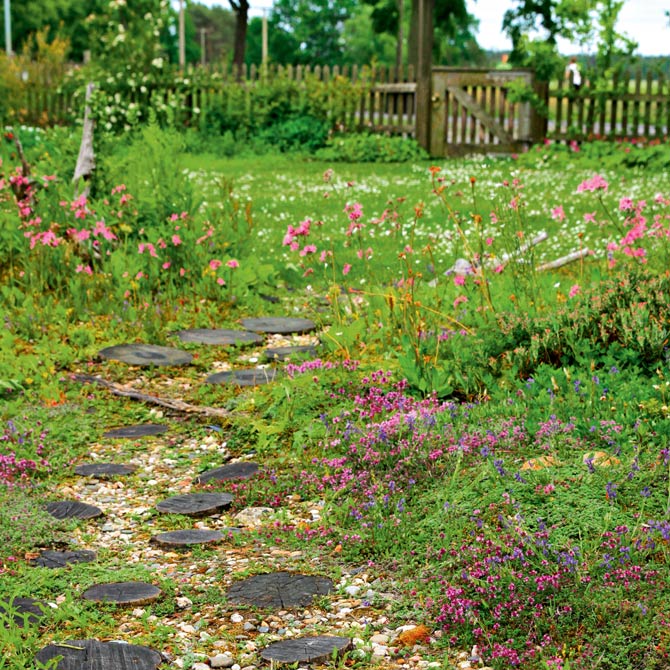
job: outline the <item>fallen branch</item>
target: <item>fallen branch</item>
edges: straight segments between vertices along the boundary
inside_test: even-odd
[[[96,384],[107,389],[114,395],[129,398],[150,404],[159,405],[178,412],[193,413],[224,418],[231,418],[232,412],[222,408],[203,407],[187,403],[179,400],[167,399],[142,393],[131,388],[92,375],[74,374],[70,377],[75,381],[86,384]]]
[[[555,269],[581,259],[591,254],[591,250],[585,248],[574,252],[550,262],[545,263],[535,268],[539,271]]]

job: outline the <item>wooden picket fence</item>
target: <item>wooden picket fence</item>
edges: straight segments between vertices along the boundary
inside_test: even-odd
[[[189,110],[201,109],[200,119],[209,109],[224,109],[231,104],[231,83],[242,84],[244,106],[253,115],[254,91],[260,83],[282,76],[297,83],[313,79],[335,89],[342,80],[356,84],[352,89],[356,93],[348,96],[332,95],[329,116],[334,125],[351,130],[367,129],[413,137],[416,128],[417,84],[412,68],[314,66],[251,66],[235,70],[231,67],[210,66],[189,68],[181,75],[169,80],[175,83],[141,94],[137,91],[130,96],[138,102],[152,94],[179,100],[182,122],[194,124],[196,120]],[[643,76],[639,70],[613,80],[609,89],[597,91],[586,86],[579,91],[571,90],[569,83],[561,80],[545,88],[548,116],[544,123],[533,123],[523,142],[537,142],[547,137],[562,141],[602,138],[610,139],[631,138],[659,139],[667,136],[670,125],[670,78],[649,71]],[[64,76],[51,70],[46,74],[33,69],[21,84],[19,98],[14,103],[14,122],[37,125],[69,124],[83,114],[82,104],[61,84]],[[501,79],[495,103],[496,110],[504,104],[506,83]],[[446,130],[445,142],[451,145],[459,143],[460,134]],[[459,101],[459,91],[450,90],[450,96]],[[470,95],[472,91],[464,86],[463,93]],[[471,127],[460,119],[460,127]]]
[[[549,91],[549,136],[562,141],[596,138],[609,138],[613,139],[630,138],[661,139],[667,136],[670,125],[670,80],[662,73],[653,73],[649,70],[645,75],[639,70],[614,77],[608,90],[598,91],[586,86],[578,91],[572,90],[568,82],[560,81]]]

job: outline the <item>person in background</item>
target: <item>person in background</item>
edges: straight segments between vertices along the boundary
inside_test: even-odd
[[[582,78],[578,63],[577,62],[577,58],[573,56],[570,60],[565,70],[565,79],[570,80],[573,90],[579,90],[582,85]]]
[[[503,53],[501,56],[500,62],[496,65],[496,69],[501,70],[509,70],[513,68],[509,62],[509,54]]]

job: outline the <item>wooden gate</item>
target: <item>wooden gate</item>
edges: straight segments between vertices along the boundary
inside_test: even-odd
[[[459,155],[470,153],[512,153],[524,151],[543,136],[543,121],[528,102],[514,103],[509,100],[508,89],[511,82],[520,79],[531,87],[535,86],[533,72],[527,69],[497,70],[444,67],[435,67],[432,71],[432,97],[430,154],[434,156]]]

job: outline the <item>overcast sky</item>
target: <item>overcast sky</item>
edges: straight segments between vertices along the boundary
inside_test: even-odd
[[[645,55],[670,55],[670,28],[664,13],[666,9],[670,9],[670,0],[626,0],[621,13],[618,29],[637,41],[639,45],[638,53]],[[467,0],[469,11],[479,19],[478,42],[484,49],[508,50],[512,45],[501,31],[502,18],[506,10],[517,5],[510,0]],[[273,0],[250,0],[251,16],[261,16],[263,7],[270,8]],[[226,0],[198,0],[209,6],[215,5],[230,6]],[[578,51],[578,47],[563,43],[559,46],[564,54]]]

